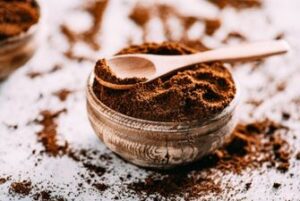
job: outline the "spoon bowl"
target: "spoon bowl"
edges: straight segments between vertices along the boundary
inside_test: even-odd
[[[144,77],[148,80],[152,78],[155,75],[156,71],[155,65],[152,61],[147,58],[143,57],[145,56],[141,54],[135,54],[133,55],[122,55],[113,57],[107,61],[107,63],[110,68],[112,72],[117,73],[117,77],[122,79],[126,78],[137,77]]]

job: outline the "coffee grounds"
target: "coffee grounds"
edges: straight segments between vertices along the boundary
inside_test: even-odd
[[[20,34],[27,31],[30,27],[38,22],[39,18],[39,11],[38,6],[34,0],[3,0],[1,1],[0,2],[0,41]]]
[[[213,35],[221,26],[221,21],[217,19],[213,19],[211,20],[207,19],[206,21],[205,19],[205,33],[208,35]]]
[[[236,128],[232,135],[232,139],[221,148],[203,158],[199,161],[190,165],[163,172],[156,172],[144,179],[128,184],[128,189],[139,195],[141,199],[157,195],[170,199],[176,199],[177,196],[183,196],[187,200],[207,195],[209,193],[217,194],[227,189],[233,188],[229,182],[222,186],[219,182],[223,174],[229,173],[240,174],[244,170],[255,169],[264,167],[271,168],[276,168],[283,163],[289,163],[290,153],[288,144],[281,136],[286,128],[285,127],[270,120],[265,120],[248,124],[239,124]],[[251,187],[251,183],[247,182],[245,187],[247,191]]]
[[[41,142],[45,150],[41,151],[39,154],[45,153],[52,157],[61,156],[67,156],[76,162],[81,163],[84,168],[88,170],[88,176],[93,177],[96,175],[100,178],[107,170],[101,166],[92,164],[88,161],[94,158],[91,156],[98,156],[97,151],[90,151],[85,149],[77,150],[70,147],[68,142],[66,140],[62,145],[58,143],[57,132],[57,126],[56,119],[63,113],[67,112],[66,109],[63,109],[58,111],[54,112],[48,110],[44,110],[39,113],[42,117],[41,121],[38,119],[34,121],[43,126],[42,130],[37,133],[38,141]],[[105,156],[100,155],[100,159],[104,157],[107,161],[110,159]]]
[[[299,160],[300,160],[300,152],[298,152],[296,156],[296,159]]]
[[[57,136],[57,124],[54,120],[59,117],[59,115],[67,111],[64,109],[56,112],[52,112],[48,110],[41,111],[40,114],[43,118],[40,120],[36,120],[37,123],[43,126],[42,130],[41,131],[37,133],[38,139],[38,141],[42,143],[45,149],[45,152],[51,156],[55,156],[65,154],[68,148],[68,143],[66,142],[65,141],[64,145],[59,145],[57,141],[58,141]]]
[[[251,187],[252,183],[246,183],[245,186],[245,190],[248,191]]]
[[[0,178],[0,185],[6,183],[7,179],[8,178]]]
[[[225,44],[229,42],[231,40],[238,40],[239,42],[243,42],[249,40],[244,35],[238,32],[234,31],[233,31],[229,33],[228,33],[226,37],[223,39],[222,43],[226,43]]]
[[[32,186],[31,181],[27,181],[25,180],[23,181],[17,182],[13,182],[10,186],[10,193],[12,193],[19,194],[24,196],[29,195],[32,189]]]
[[[57,97],[59,100],[63,102],[67,100],[68,96],[74,91],[72,91],[68,89],[61,89],[58,91],[53,93],[53,95]]]
[[[228,6],[238,9],[254,8],[258,8],[262,6],[262,0],[207,0],[210,2],[214,4],[220,8],[222,9]]]
[[[280,183],[276,183],[276,181],[273,185],[273,188],[277,189],[281,187],[281,184]]]
[[[235,86],[230,73],[222,64],[216,63],[194,65],[187,69],[179,71],[156,80],[150,83],[141,83],[129,90],[123,91],[115,90],[104,87],[95,80],[93,87],[95,93],[99,100],[109,107],[119,112],[133,117],[150,120],[161,121],[175,121],[175,122],[208,118],[222,111],[232,100],[235,94]],[[165,42],[161,44],[148,43],[123,49],[119,54],[145,53],[163,55],[178,55],[191,54],[197,51],[177,43]],[[102,79],[116,82],[116,77],[111,75],[107,69],[109,68],[103,60],[97,62],[95,69],[95,75]],[[135,78],[128,80],[123,80],[117,79],[117,83],[128,83],[137,79]]]
[[[98,42],[97,36],[101,30],[102,21],[105,10],[109,1],[107,0],[101,0],[99,1],[94,1],[90,4],[87,6],[85,10],[90,14],[93,20],[93,24],[91,28],[86,31],[79,33],[74,32],[71,30],[65,25],[61,25],[60,29],[61,31],[67,39],[69,43],[69,48],[64,54],[67,58],[71,59],[80,60],[78,61],[88,59],[80,56],[76,56],[73,51],[74,45],[78,42],[83,42],[90,46],[92,49],[96,51],[100,49],[100,45]]]
[[[56,121],[60,114],[61,114],[67,111],[65,109],[54,112],[49,110],[44,110],[39,113],[42,118],[38,117],[34,122],[43,126],[42,130],[37,133],[38,140],[43,144],[44,150],[37,152],[34,149],[32,153],[34,155],[43,156],[44,153],[51,157],[58,157],[65,156],[71,159],[86,170],[86,174],[78,173],[78,174],[85,182],[100,191],[106,190],[110,186],[103,184],[99,183],[99,179],[106,173],[107,169],[101,165],[95,163],[91,163],[91,161],[99,161],[103,163],[107,166],[111,163],[112,158],[106,154],[101,154],[99,151],[90,149],[76,149],[71,147],[67,141],[59,144],[57,136],[57,125]],[[60,196],[51,196],[51,191],[52,190],[48,189],[41,191],[39,189],[36,185],[35,192],[33,195],[34,200],[46,200],[50,196],[51,200],[58,200],[60,201],[67,200]],[[83,184],[81,183],[78,187],[77,191],[80,192]],[[38,158],[36,165],[43,159]],[[51,185],[55,184],[47,183]]]
[[[46,201],[50,201],[48,200],[55,201],[65,201],[68,200],[63,197],[59,196],[54,195],[56,196],[53,196],[51,191],[47,190],[46,190],[39,192],[35,193],[32,197],[33,200]]]
[[[144,181],[132,183],[128,185],[128,189],[132,190],[137,193],[140,197],[144,198],[144,196],[148,196],[158,194],[165,198],[174,199],[178,196],[182,196],[189,199],[193,198],[200,197],[209,193],[219,193],[222,191],[221,188],[220,183],[216,183],[213,179],[209,178],[200,177],[196,174],[192,174],[188,176],[185,174],[178,173],[180,174],[170,174],[161,178],[154,174],[147,177]]]
[[[146,26],[150,19],[151,13],[149,12],[151,12],[148,8],[141,5],[137,4],[134,8],[130,15],[129,14],[129,18],[133,21],[139,26],[143,29],[143,41],[146,41],[147,35],[147,30]]]
[[[281,40],[285,38],[285,33],[283,32],[281,32],[277,34],[274,38],[276,40]]]
[[[285,112],[283,112],[282,115],[282,119],[285,121],[289,120],[291,116],[289,113]]]
[[[50,70],[43,72],[35,71],[31,71],[26,74],[29,78],[33,79],[41,76],[49,74],[54,73],[62,69],[63,67],[59,64],[57,64],[53,66]]]
[[[93,185],[97,190],[101,192],[106,190],[108,187],[106,184],[100,183],[94,183]]]
[[[167,41],[179,41],[181,42],[189,40],[187,34],[188,30],[197,22],[204,23],[205,29],[205,33],[208,35],[213,35],[221,26],[221,21],[218,19],[209,19],[193,16],[186,16],[177,11],[175,8],[165,4],[155,4],[149,5],[137,4],[129,15],[129,18],[139,26],[140,26],[143,32],[143,41],[146,42],[148,33],[147,26],[148,22],[153,18],[157,17],[161,20],[163,28],[164,35]],[[172,18],[175,18],[180,21],[183,27],[184,32],[180,39],[173,40],[172,31],[168,21]]]

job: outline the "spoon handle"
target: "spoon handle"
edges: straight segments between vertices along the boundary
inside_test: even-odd
[[[198,57],[203,60],[200,62],[204,62],[220,60],[225,62],[229,62],[240,61],[258,59],[270,56],[281,54],[288,52],[289,48],[289,46],[287,42],[283,40],[279,40],[281,41],[260,42],[247,44],[243,44],[235,47],[227,47],[196,54],[191,56],[191,59],[196,59],[197,61],[197,55]]]
[[[288,52],[289,46],[287,42],[283,40],[277,40],[279,41],[259,42],[239,45],[237,46],[220,48],[215,50],[211,50],[190,55],[175,57],[168,61],[172,61],[171,69],[165,70],[176,70],[181,68],[187,66],[198,63],[205,62],[221,61],[226,62],[245,61],[263,58],[266,57],[281,54]]]

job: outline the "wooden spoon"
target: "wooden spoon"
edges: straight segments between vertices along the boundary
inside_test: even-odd
[[[173,71],[177,71],[194,64],[206,62],[221,61],[225,62],[244,61],[256,59],[260,59],[266,57],[285,53],[289,51],[289,46],[287,42],[283,40],[277,40],[279,41],[259,42],[229,47],[225,47],[189,55],[175,56],[165,56],[149,54],[131,54],[116,56],[107,60],[107,63],[113,73],[119,78],[130,78],[135,77],[148,79],[144,83],[150,82]],[[129,89],[135,86],[135,84],[118,84],[107,82],[96,76],[96,78],[100,84],[109,88],[120,90]]]

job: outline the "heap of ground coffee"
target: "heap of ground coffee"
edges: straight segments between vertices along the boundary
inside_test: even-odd
[[[37,23],[39,18],[39,11],[37,3],[33,0],[1,0],[0,3],[0,41],[27,31],[32,25]]]
[[[96,81],[94,82],[93,89],[99,100],[109,107],[121,113],[134,117],[148,120],[163,121],[173,121],[175,122],[209,118],[217,114],[230,104],[235,95],[236,90],[234,82],[230,73],[221,63],[216,62],[214,63],[193,65],[186,69],[161,78],[149,83],[139,83],[133,89],[122,91],[106,88]],[[119,54],[145,53],[163,55],[179,55],[195,53],[195,50],[177,43],[165,42],[161,44],[151,43],[146,43],[142,45],[130,47],[122,50]],[[137,78],[126,79],[124,80],[116,78],[103,59],[97,62],[95,69],[95,75],[107,81],[113,81],[119,83],[130,83],[142,81]]]

